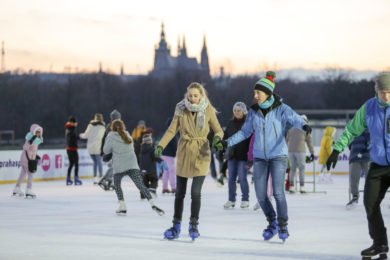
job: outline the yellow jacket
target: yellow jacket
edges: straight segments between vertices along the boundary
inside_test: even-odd
[[[319,154],[319,164],[325,164],[332,151],[333,141],[333,136],[336,130],[334,127],[328,126],[325,129],[324,133],[324,137],[322,138],[320,151]]]

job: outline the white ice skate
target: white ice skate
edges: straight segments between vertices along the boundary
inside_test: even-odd
[[[120,205],[118,209],[116,210],[116,214],[120,216],[122,216],[126,215],[127,210],[126,205],[124,200],[120,200],[118,201]]]
[[[295,186],[290,186],[289,191],[290,194],[295,194],[296,192]]]
[[[36,198],[36,194],[32,192],[33,191],[29,188],[26,189],[25,197],[28,198],[32,198],[32,199]]]
[[[258,202],[253,206],[253,210],[256,211],[260,209],[260,206]]]
[[[347,210],[351,210],[357,207],[358,203],[358,198],[359,197],[355,196],[350,200],[352,201],[350,201],[346,204],[346,208]]]
[[[224,209],[233,209],[235,206],[235,202],[229,201],[227,201],[224,205]]]
[[[99,178],[98,177],[94,177],[94,179],[93,184],[96,185],[99,183]]]
[[[147,202],[149,202],[152,208],[158,215],[163,216],[165,213],[162,209],[155,205],[155,203],[154,199],[151,199]]]
[[[240,208],[244,209],[248,209],[249,207],[249,201],[241,201],[241,203]]]
[[[17,196],[22,197],[24,196],[24,194],[21,190],[20,187],[16,186],[15,187],[13,191],[13,196]]]

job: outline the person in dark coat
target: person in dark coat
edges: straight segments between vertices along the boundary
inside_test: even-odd
[[[228,170],[229,174],[228,181],[229,199],[224,205],[224,209],[234,208],[236,199],[236,182],[238,178],[241,189],[242,195],[241,203],[240,208],[249,208],[249,186],[247,178],[247,174],[248,172],[246,168],[247,159],[247,155],[249,148],[250,138],[247,138],[246,140],[228,148],[224,155],[227,156],[228,164]],[[229,122],[224,133],[224,138],[225,140],[232,136],[241,129],[245,121],[248,112],[246,106],[243,102],[236,102],[233,107],[233,112],[234,116]]]
[[[75,168],[74,173],[74,184],[77,185],[82,185],[82,182],[79,180],[78,175],[79,160],[78,151],[78,142],[79,136],[77,133],[76,129],[77,125],[77,121],[75,117],[74,116],[70,116],[67,123],[65,125],[65,131],[66,145],[67,143],[66,149],[69,161],[69,165],[67,174],[67,178],[66,185],[72,185],[73,183],[71,179],[71,172],[74,165]]]

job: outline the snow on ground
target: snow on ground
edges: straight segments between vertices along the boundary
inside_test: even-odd
[[[235,259],[263,259],[267,260],[288,259],[339,260],[360,259],[360,251],[371,245],[362,199],[354,210],[346,211],[345,206],[348,200],[348,176],[334,176],[334,184],[317,185],[317,190],[326,190],[327,194],[287,194],[289,213],[289,227],[290,236],[284,244],[275,236],[270,242],[263,241],[261,234],[266,225],[265,217],[261,211],[253,211],[252,207],[255,203],[254,188],[251,184],[250,197],[251,208],[247,210],[240,209],[224,210],[223,205],[227,200],[227,185],[218,188],[212,178],[207,176],[202,193],[202,205],[199,224],[200,238],[193,243],[188,236],[188,222],[190,211],[190,195],[186,196],[181,237],[175,241],[167,241],[163,239],[163,231],[170,227],[173,214],[174,196],[161,196],[161,181],[158,191],[157,204],[166,211],[166,215],[161,217],[154,212],[146,201],[141,201],[135,185],[126,177],[122,184],[128,209],[127,216],[116,216],[115,211],[118,206],[114,191],[106,192],[92,184],[92,180],[84,180],[84,186],[65,186],[65,181],[35,182],[32,187],[39,197],[34,200],[11,196],[14,184],[0,185],[0,259],[152,259],[164,260],[169,259]],[[383,216],[388,225],[390,213],[389,199],[385,198],[382,207]],[[306,190],[313,188],[308,184]],[[238,203],[240,193],[238,188]],[[364,184],[363,178],[360,187]]]

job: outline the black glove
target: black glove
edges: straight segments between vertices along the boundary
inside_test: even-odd
[[[30,145],[34,142],[33,141],[38,137],[36,135],[32,135],[34,136],[28,141]]]
[[[314,154],[311,154],[310,156],[310,160],[311,162],[314,161]]]
[[[326,163],[327,169],[329,171],[332,165],[332,168],[335,168],[338,158],[338,156],[340,152],[336,151],[338,150],[333,150]]]
[[[306,133],[306,135],[307,135],[311,134],[312,130],[310,126],[306,124],[307,125],[305,125],[302,127],[303,131],[307,132]]]
[[[36,159],[38,162],[41,158],[39,155],[36,155]]]
[[[102,157],[103,161],[105,162],[109,162],[112,158],[112,153],[108,154],[104,154]]]

